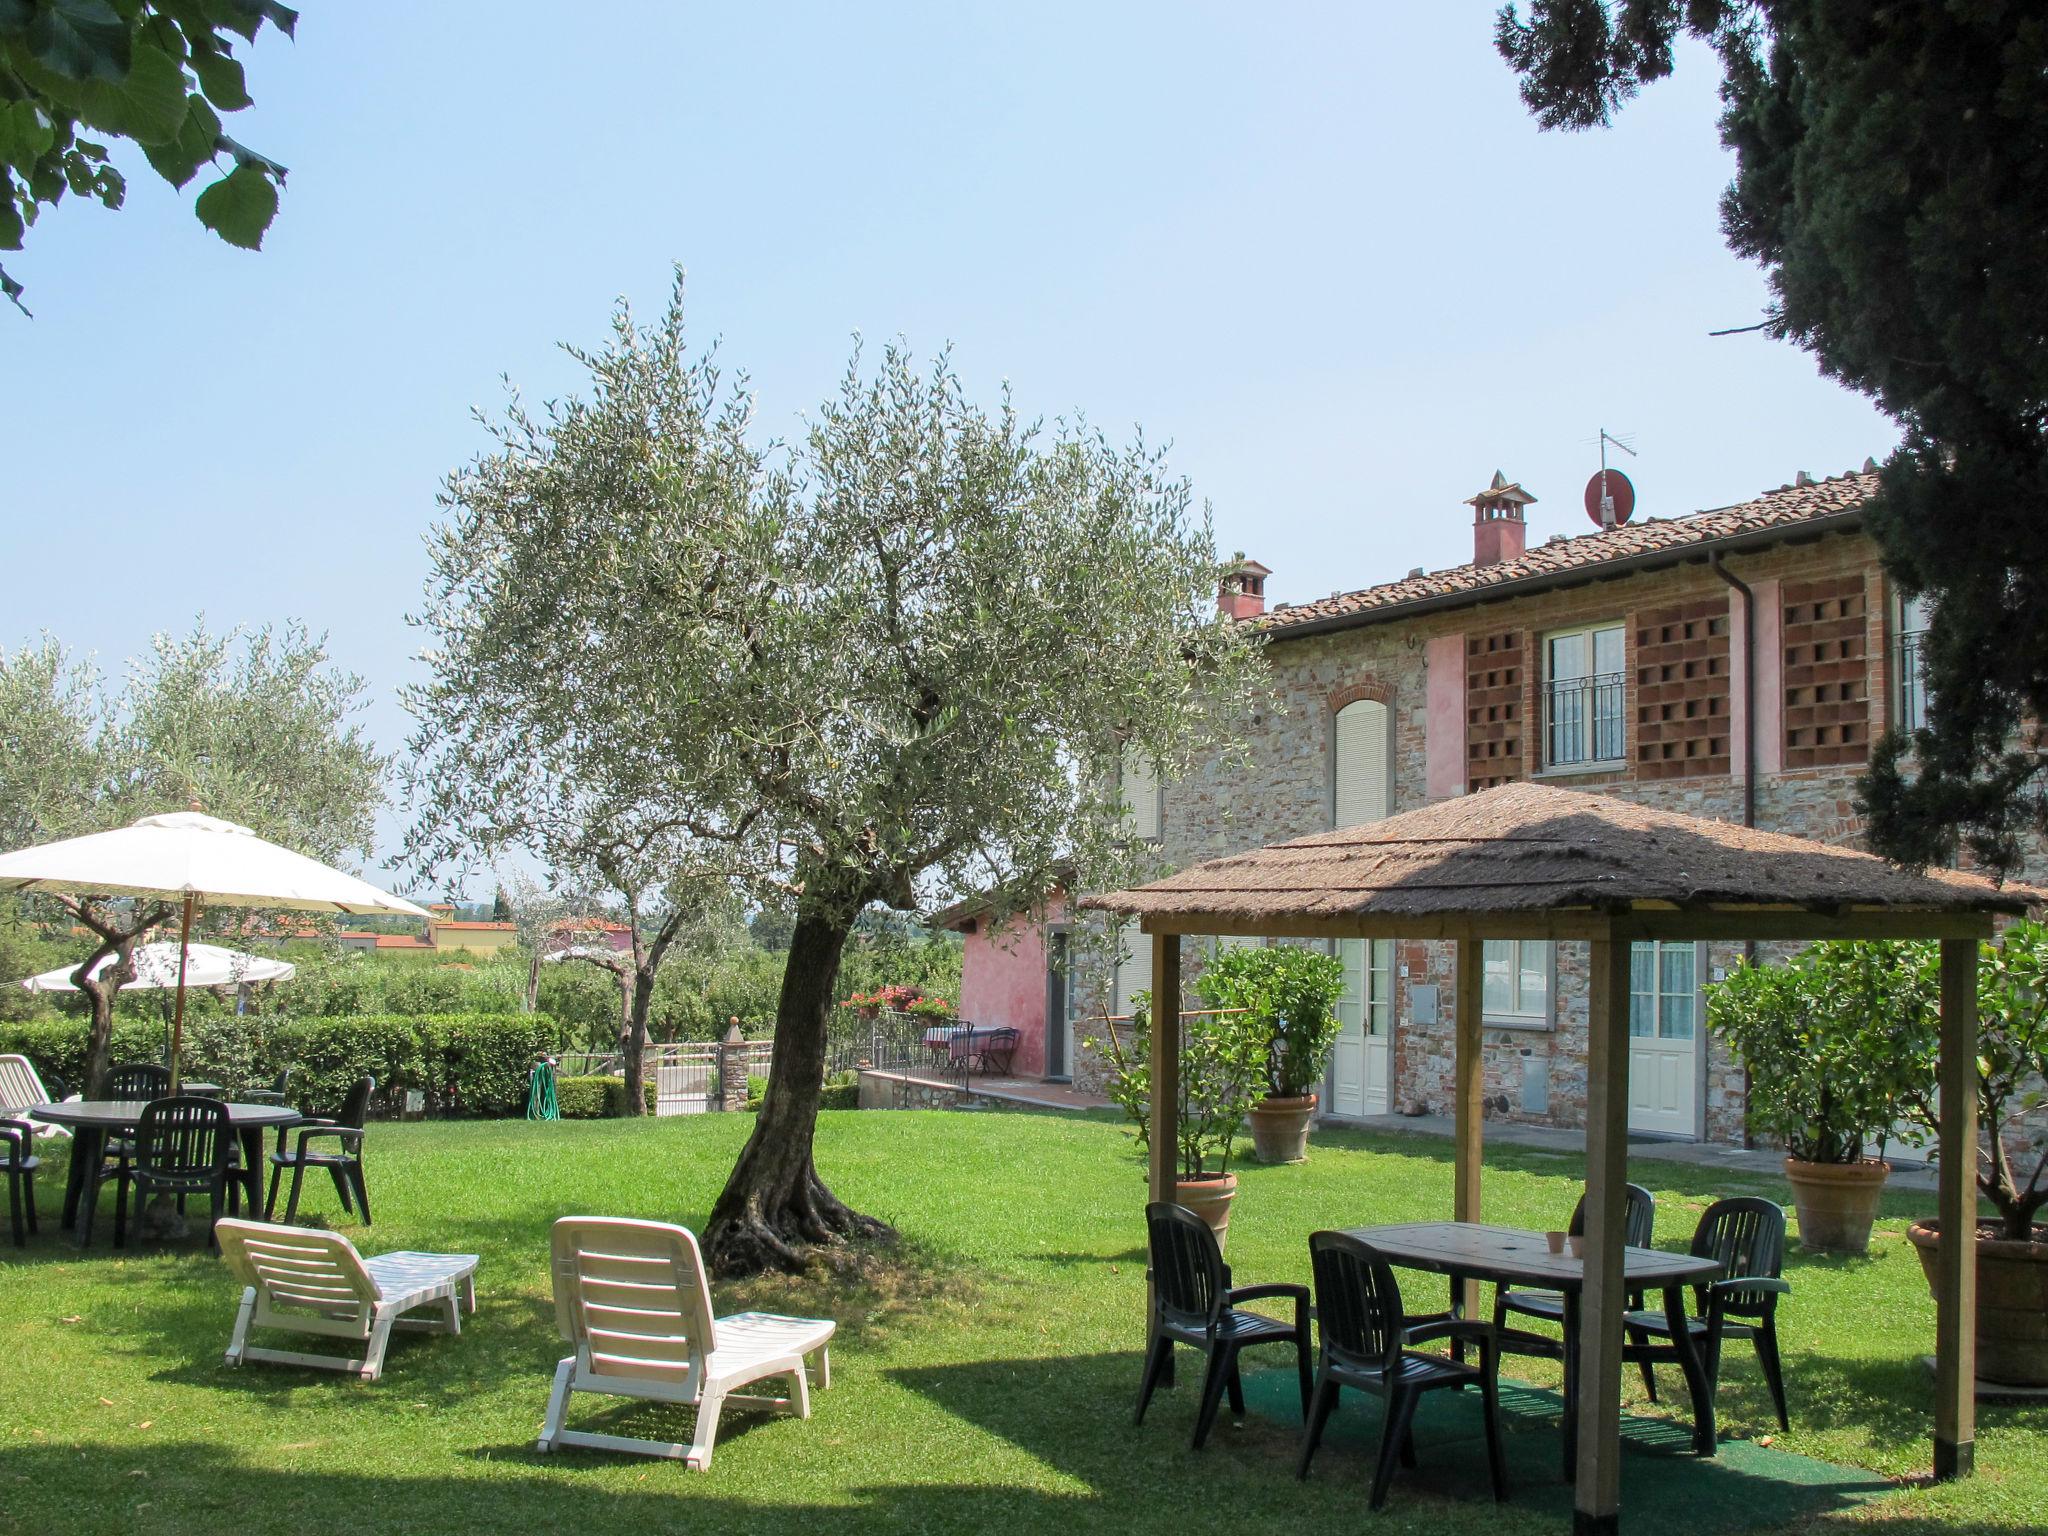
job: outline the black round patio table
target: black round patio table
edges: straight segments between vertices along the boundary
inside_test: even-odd
[[[91,1216],[79,1224],[77,1212],[109,1135],[134,1135],[148,1101],[72,1101],[35,1105],[24,1112],[29,1119],[70,1128],[74,1134],[61,1224],[66,1230],[78,1228],[81,1248],[91,1241]],[[285,1106],[230,1102],[226,1106],[231,1126],[241,1139],[241,1175],[252,1213],[260,1211],[262,1196],[263,1132],[269,1128],[294,1126],[304,1118],[299,1110]]]

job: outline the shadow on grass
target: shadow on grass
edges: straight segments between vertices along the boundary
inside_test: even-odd
[[[1161,1483],[1183,1478],[1221,1488],[1238,1478],[1252,1478],[1274,1501],[1291,1500],[1302,1424],[1296,1384],[1291,1368],[1247,1371],[1248,1415],[1234,1424],[1226,1413],[1205,1451],[1189,1446],[1200,1380],[1199,1361],[1184,1355],[1177,1387],[1159,1393],[1142,1427],[1131,1427],[1140,1359],[1133,1353],[1044,1360],[1020,1359],[895,1370],[888,1375],[958,1416],[1110,1496],[1144,1497],[1131,1468],[1147,1468]],[[1624,1419],[1623,1509],[1653,1512],[1661,1536],[1711,1536],[1853,1510],[1897,1485],[1875,1473],[1835,1466],[1746,1442],[1726,1441],[1713,1459],[1693,1456],[1688,1425],[1630,1414]],[[1509,1501],[1496,1510],[1485,1471],[1483,1429],[1477,1394],[1431,1393],[1415,1420],[1418,1466],[1397,1473],[1391,1510],[1409,1516],[1449,1515],[1454,1526],[1469,1529],[1478,1508],[1489,1528],[1528,1514],[1569,1520],[1573,1493],[1562,1477],[1561,1400],[1552,1392],[1502,1383],[1503,1435],[1509,1471]],[[1384,1407],[1376,1398],[1346,1393],[1312,1470],[1307,1496],[1361,1519]],[[1073,1412],[1048,1414],[1043,1407],[1065,1400]]]

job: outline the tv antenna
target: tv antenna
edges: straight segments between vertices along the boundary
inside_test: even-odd
[[[1587,513],[1596,526],[1604,530],[1626,523],[1634,510],[1635,496],[1632,484],[1621,470],[1609,467],[1607,450],[1610,445],[1631,457],[1637,456],[1636,450],[1626,438],[1609,433],[1603,426],[1598,432],[1601,470],[1587,482],[1584,500]]]

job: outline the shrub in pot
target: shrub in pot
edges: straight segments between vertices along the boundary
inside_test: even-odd
[[[1202,1216],[1222,1245],[1227,1238],[1230,1207],[1238,1185],[1228,1166],[1234,1142],[1266,1081],[1269,1031],[1248,1013],[1194,1013],[1183,1018],[1179,1072],[1175,1201]],[[1150,1067],[1150,993],[1135,993],[1128,1031],[1107,1028],[1103,1038],[1089,1042],[1108,1062],[1106,1091],[1135,1124],[1140,1146],[1149,1149],[1151,1092]]]
[[[1336,957],[1297,946],[1227,948],[1218,953],[1195,983],[1198,994],[1213,1008],[1242,1011],[1266,1035],[1267,1053],[1264,1094],[1249,1110],[1255,1154],[1264,1163],[1300,1162],[1305,1158],[1309,1127],[1339,1029],[1336,1005],[1343,992],[1343,967]]]
[[[2048,1094],[2048,926],[2026,921],[2009,926],[1998,944],[1981,947],[1978,1002],[1978,1099],[1980,1138],[1976,1186],[1997,1212],[1997,1220],[1980,1223],[1977,1233],[1976,1372],[1981,1379],[2008,1385],[2048,1387],[2048,1227],[2037,1220],[2048,1201],[2048,1129],[2040,1122]],[[1908,1231],[1933,1286],[1941,1234],[1938,1220],[1916,1222]],[[1938,1134],[1937,1106],[1931,1090],[1908,1099],[1908,1114],[1931,1136]]]
[[[1784,964],[1740,965],[1708,993],[1708,1022],[1749,1068],[1749,1116],[1754,1129],[1783,1142],[1803,1249],[1864,1255],[1889,1165],[1865,1154],[1865,1147],[1890,1135],[1909,1098],[1933,1082],[1938,1041],[1938,972],[1930,946],[1898,943],[1833,941],[1814,944]]]

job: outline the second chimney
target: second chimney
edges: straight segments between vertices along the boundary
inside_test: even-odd
[[[1474,510],[1474,565],[1483,567],[1522,558],[1526,547],[1526,527],[1523,508],[1537,499],[1515,483],[1507,482],[1501,472],[1497,470],[1489,487],[1466,501]]]
[[[1218,595],[1218,611],[1226,618],[1241,620],[1256,618],[1265,612],[1264,581],[1272,572],[1258,562],[1246,558],[1240,553],[1233,564],[1224,572]]]

